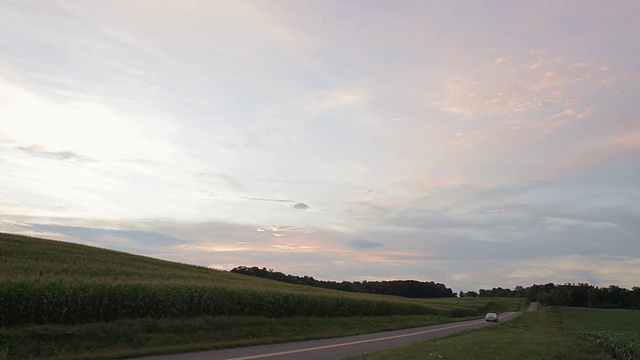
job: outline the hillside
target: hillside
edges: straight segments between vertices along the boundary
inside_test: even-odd
[[[271,289],[294,292],[315,292],[316,289],[279,283],[262,279],[244,277],[228,272],[197,266],[167,261],[100,248],[71,243],[24,236],[0,233],[0,280],[29,280],[50,281],[57,280],[118,283],[181,284],[230,287],[234,288]]]
[[[424,303],[424,299],[406,299],[401,297],[358,293],[286,283],[279,281],[257,277],[253,277],[187,264],[173,262],[101,248],[66,242],[12,234],[0,233],[0,282],[8,281],[69,282],[124,284],[188,285],[262,291],[276,291],[280,292],[376,299],[416,303]],[[466,304],[473,299],[458,299]],[[486,299],[481,301],[486,304]]]
[[[400,297],[368,295],[288,283],[264,278],[244,276],[236,273],[187,264],[173,262],[101,248],[72,243],[11,234],[0,233],[0,280],[49,282],[54,281],[104,283],[115,284],[185,285],[230,288],[234,289],[334,296],[374,299],[385,299],[395,301],[408,301]]]

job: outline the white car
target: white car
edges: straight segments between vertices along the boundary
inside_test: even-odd
[[[485,317],[485,321],[490,322],[498,322],[498,314],[494,313],[487,313]]]

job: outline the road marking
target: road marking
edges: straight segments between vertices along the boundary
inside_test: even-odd
[[[231,358],[226,360],[247,360],[256,359],[274,356],[285,355],[296,353],[325,349],[359,344],[378,341],[387,340],[411,336],[424,334],[432,332],[457,328],[472,325],[476,325],[484,322],[479,320],[474,323],[468,323],[428,330],[413,333],[397,335],[380,338],[371,339],[330,345],[308,348],[299,349],[274,353],[264,354],[243,357]],[[504,316],[503,319],[511,316],[517,313],[511,312]]]

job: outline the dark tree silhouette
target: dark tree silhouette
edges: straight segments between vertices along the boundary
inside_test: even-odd
[[[480,289],[479,296],[484,297],[525,297],[532,301],[538,301],[546,305],[612,308],[640,309],[640,287],[634,287],[630,290],[613,285],[601,288],[584,283],[558,285],[551,283],[541,285],[535,284],[526,288],[519,286],[512,290],[499,287],[488,290],[484,289]]]
[[[414,280],[376,281],[351,282],[345,281],[341,282],[317,280],[312,277],[306,276],[301,277],[277,272],[272,269],[253,267],[240,266],[231,270],[231,272],[270,279],[289,283],[319,287],[345,291],[401,296],[411,298],[432,298],[455,297],[455,293],[451,289],[440,283],[431,282],[422,282]]]

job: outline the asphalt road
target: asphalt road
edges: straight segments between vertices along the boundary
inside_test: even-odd
[[[481,319],[468,321],[436,325],[424,327],[336,338],[267,345],[197,352],[191,353],[138,358],[138,360],[244,360],[257,359],[280,360],[295,360],[299,359],[312,360],[344,359],[395,347],[407,345],[463,331],[493,325]],[[499,315],[500,321],[510,320],[521,314],[520,312],[506,312]],[[534,311],[536,305],[532,305],[527,311]]]

